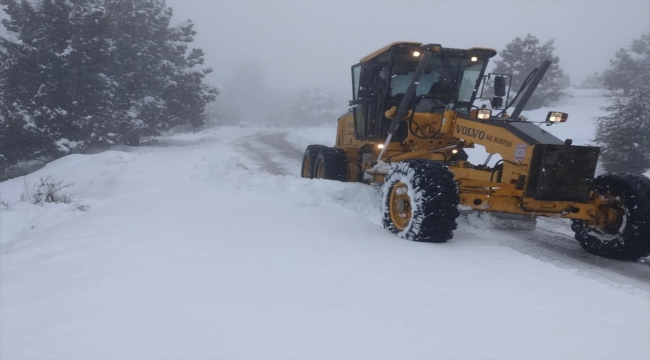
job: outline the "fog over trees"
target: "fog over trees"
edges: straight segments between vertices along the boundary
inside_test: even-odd
[[[351,95],[350,66],[358,62],[360,58],[391,42],[398,41],[417,41],[458,48],[485,47],[501,50],[517,36],[524,37],[529,33],[544,42],[554,39],[555,55],[560,58],[560,68],[578,85],[589,75],[606,70],[613,55],[620,47],[627,47],[631,40],[647,32],[650,21],[650,3],[639,1],[626,2],[624,7],[615,1],[587,2],[479,1],[466,3],[425,1],[416,1],[406,4],[400,1],[251,1],[239,1],[233,2],[168,0],[168,4],[174,8],[179,19],[191,18],[197,25],[196,45],[206,51],[206,62],[216,70],[207,79],[225,91],[225,84],[234,68],[245,59],[256,58],[265,66],[267,83],[273,84],[273,90],[291,99],[303,88],[318,87],[331,92],[344,110]],[[603,26],[614,18],[625,19],[625,26]],[[396,19],[407,19],[408,26],[394,26],[390,24]],[[463,18],[463,26],[458,27],[459,18]],[[486,13],[493,13],[495,18],[487,17]]]
[[[606,116],[598,118],[596,141],[602,148],[602,160],[604,168],[608,171],[621,171],[641,174],[650,168],[650,34],[644,34],[638,39],[633,40],[629,49],[620,49],[612,60],[610,68],[606,70],[601,82],[604,87],[611,90],[608,94],[609,104],[602,109],[608,112]]]
[[[625,96],[629,95],[630,91],[634,86],[633,84],[641,73],[650,71],[650,63],[648,60],[650,52],[650,34],[643,34],[640,38],[632,40],[631,44],[626,48],[622,48],[617,51],[614,58],[610,62],[610,68],[605,71],[602,77],[602,81],[605,87],[610,90],[615,90],[622,89]]]
[[[650,168],[650,77],[647,73],[643,73],[632,81],[632,94],[629,98],[615,94],[610,94],[610,104],[604,108],[608,115],[598,118],[597,136],[596,140],[601,147],[601,160],[606,171],[611,172],[627,172],[642,174]]]
[[[565,75],[559,64],[561,59],[554,54],[553,38],[541,45],[538,38],[530,34],[523,38],[517,37],[506,45],[504,49],[499,52],[501,58],[495,61],[495,65],[494,72],[500,74],[508,74],[512,75],[511,91],[517,93],[527,79],[532,70],[538,67],[546,60],[550,60],[552,64],[546,72],[545,75],[524,109],[534,109],[550,105],[567,94],[562,90],[568,86],[563,86],[560,82],[565,76]]]
[[[1,0],[0,29],[0,146],[4,164],[119,144],[137,145],[141,139],[175,128],[199,129],[203,126],[249,124],[272,126],[302,126],[332,122],[349,108],[347,102],[351,97],[350,68],[362,57],[393,41],[417,41],[458,48],[485,47],[499,50],[488,70],[515,74],[512,90],[516,91],[526,75],[546,58],[554,63],[527,108],[553,105],[568,93],[568,85],[597,89],[604,87],[613,91],[612,96],[633,96],[636,74],[648,70],[647,57],[649,42],[650,3],[630,1],[624,8],[615,2],[566,2],[559,10],[557,3],[492,1],[463,3],[418,1],[410,2],[341,2],[136,0]],[[496,10],[509,21],[503,23],[484,16],[484,10]],[[614,17],[625,19],[626,26],[602,26]],[[391,26],[395,19],[407,19],[409,26]],[[458,28],[458,17],[435,14],[462,14],[464,26]],[[620,107],[634,101],[621,98]]]

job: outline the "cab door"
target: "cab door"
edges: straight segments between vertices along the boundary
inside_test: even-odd
[[[374,140],[377,136],[379,129],[378,119],[383,119],[383,110],[382,106],[387,82],[387,66],[380,64],[363,63],[352,67],[353,89],[353,100],[352,100],[355,128],[355,138],[358,140]]]
[[[370,67],[366,64],[359,64],[352,67],[353,100],[349,103],[355,106],[350,110],[353,112],[354,122],[354,137],[358,140],[366,140],[368,136],[368,123],[367,119],[370,102],[370,85],[368,77],[370,76]]]

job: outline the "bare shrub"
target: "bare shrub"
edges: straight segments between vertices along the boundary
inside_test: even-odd
[[[45,203],[56,203],[73,204],[78,210],[87,211],[89,206],[78,200],[76,195],[72,193],[73,183],[65,182],[62,180],[54,180],[50,175],[45,178],[40,178],[39,182],[31,186],[25,182],[25,190],[21,196],[21,200],[27,202],[38,205]]]

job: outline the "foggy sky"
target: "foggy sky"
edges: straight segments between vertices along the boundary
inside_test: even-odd
[[[168,0],[167,4],[175,9],[174,22],[191,18],[196,24],[196,45],[206,50],[206,62],[216,70],[210,80],[222,85],[234,65],[246,59],[255,58],[265,65],[266,83],[281,92],[290,93],[304,87],[319,86],[334,91],[345,98],[350,98],[350,67],[367,54],[393,41],[416,41],[426,43],[438,43],[448,47],[490,47],[499,51],[516,36],[525,37],[527,33],[537,36],[542,43],[555,38],[556,55],[560,56],[560,65],[575,83],[580,83],[587,75],[605,70],[617,49],[628,46],[632,39],[650,31],[650,1],[611,0],[607,1],[491,1],[413,1],[276,1]]]
[[[593,72],[605,70],[617,49],[630,45],[631,40],[650,31],[650,0],[516,1],[473,0],[422,1],[414,0],[390,1],[324,1],[294,1],[272,0],[245,1],[201,0],[166,0],[174,10],[174,24],[192,18],[198,32],[193,45],[206,51],[206,63],[215,70],[207,80],[223,89],[235,65],[256,60],[265,67],[256,73],[265,74],[259,85],[276,90],[282,95],[291,96],[302,88],[318,86],[334,92],[338,98],[347,99],[351,96],[350,67],[367,54],[393,41],[416,41],[426,43],[439,43],[447,47],[488,47],[500,50],[515,37],[525,37],[527,33],[537,36],[542,43],[555,38],[556,55],[560,56],[560,65],[576,85]]]

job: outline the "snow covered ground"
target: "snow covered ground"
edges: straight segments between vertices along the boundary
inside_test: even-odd
[[[555,260],[539,248],[532,252],[524,248],[550,235],[569,237],[569,229],[541,221],[540,230],[510,234],[492,229],[488,221],[473,219],[461,223],[453,240],[445,244],[412,243],[389,234],[379,224],[379,190],[366,185],[298,178],[302,148],[309,143],[332,144],[335,126],[295,130],[224,127],[198,133],[163,137],[152,146],[88,155],[69,155],[29,175],[0,183],[0,198],[10,206],[0,206],[0,359],[355,358],[524,359],[649,359],[650,353],[650,267],[642,263],[616,262],[587,255],[574,243],[568,260]],[[588,143],[602,98],[583,92],[557,109],[571,113],[568,123],[548,128],[561,138],[572,137],[576,143]],[[89,209],[80,212],[73,204],[33,205],[19,200],[24,188],[47,176],[75,184],[73,191]],[[609,270],[610,264],[621,264],[622,271]]]

